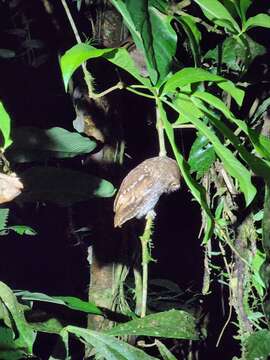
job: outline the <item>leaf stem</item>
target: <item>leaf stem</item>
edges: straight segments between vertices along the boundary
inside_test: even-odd
[[[151,255],[149,250],[151,245],[151,240],[153,223],[154,215],[151,211],[146,216],[146,223],[143,235],[140,237],[142,249],[142,291],[141,312],[141,317],[144,317],[146,314],[147,301],[148,285],[148,265],[151,260],[152,260]]]
[[[140,96],[146,97],[151,99],[155,99],[155,96],[147,94],[144,93],[136,90],[130,86],[126,86],[125,89]]]
[[[87,86],[89,99],[90,98],[94,98],[96,97],[93,84],[93,78],[90,72],[87,69],[85,61],[81,66],[82,66],[82,70],[84,75],[84,79]],[[69,21],[75,37],[78,44],[81,44],[82,42],[78,31],[68,6],[66,2],[66,0],[61,0],[63,6],[65,10],[67,17]]]

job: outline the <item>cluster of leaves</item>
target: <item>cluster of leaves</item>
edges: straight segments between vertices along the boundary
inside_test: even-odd
[[[218,161],[222,164],[222,168],[231,180],[236,191],[243,193],[246,205],[251,205],[255,198],[257,190],[252,181],[252,174],[258,175],[269,187],[270,177],[270,166],[269,139],[259,133],[250,125],[259,120],[267,108],[269,102],[261,103],[250,121],[245,121],[234,115],[229,105],[233,101],[235,107],[241,107],[246,92],[237,86],[256,57],[264,53],[265,49],[248,35],[249,30],[255,27],[270,28],[270,16],[263,14],[247,17],[247,12],[251,4],[250,0],[229,1],[195,0],[194,3],[203,11],[204,19],[194,17],[180,4],[171,6],[168,1],[154,0],[147,1],[111,0],[111,2],[123,17],[137,47],[144,56],[148,76],[143,76],[126,49],[98,49],[88,44],[78,44],[67,51],[61,58],[61,67],[65,88],[76,69],[89,59],[102,57],[131,74],[137,83],[123,86],[126,90],[154,100],[157,108],[157,125],[164,130],[185,181],[193,196],[201,206],[206,219],[205,223],[203,244],[207,244],[214,234],[227,245],[251,268],[252,279],[248,291],[254,286],[263,300],[266,285],[260,277],[259,270],[265,256],[243,258],[228,236],[229,223],[224,218],[224,201],[210,202],[207,197],[206,190],[199,181],[213,169]],[[192,317],[186,313],[172,311],[148,316],[144,319],[134,320],[123,325],[119,325],[106,334],[70,326],[63,328],[57,333],[61,335],[68,356],[68,333],[74,334],[85,343],[94,347],[97,354],[109,359],[119,357],[128,359],[152,358],[139,350],[112,337],[123,335],[142,335],[193,339],[197,338]],[[59,128],[55,128],[44,131],[31,128],[17,129],[13,136],[14,144],[11,148],[10,125],[7,120],[1,128],[4,140],[3,146],[9,158],[15,162],[31,162],[41,159],[70,157],[92,151],[95,146],[90,140],[76,133],[71,133]],[[22,179],[39,195],[31,194],[31,201],[41,199],[45,201],[56,199],[55,194],[47,195],[59,182],[60,195],[56,202],[65,205],[94,196],[111,196],[115,190],[106,182],[102,188],[103,180],[85,178],[86,184],[93,184],[90,193],[86,193],[83,185],[74,186],[74,173],[72,173],[72,187],[61,188],[63,183],[68,184],[69,171],[46,167],[46,183],[42,182],[44,168],[28,169]],[[262,328],[259,322],[253,321],[259,331],[244,339],[245,357],[250,360],[258,357],[266,359],[270,352],[268,344],[269,331]],[[189,161],[185,160],[178,148],[175,138],[177,129],[190,124],[197,129],[197,137],[190,153]],[[176,55],[179,28],[184,33],[195,67],[177,68],[173,60]],[[222,42],[214,49],[203,54],[200,46],[203,39],[201,29],[212,30],[223,35]],[[6,299],[1,297],[4,308],[10,312],[3,312],[2,317],[7,328],[12,329],[10,317],[18,316],[8,307]],[[34,339],[32,333],[24,344],[24,348],[31,354]],[[175,358],[160,345],[160,350],[164,357],[170,359]],[[178,117],[173,123],[168,115],[168,106]],[[75,189],[84,189],[83,194],[71,195]],[[15,325],[20,334],[21,318]],[[13,295],[6,289],[13,302],[17,304]],[[269,239],[269,233],[264,233],[264,239]],[[160,137],[160,147],[165,146]],[[51,173],[53,187],[49,183]],[[34,190],[37,183],[39,190]],[[248,299],[245,304],[248,308]],[[253,311],[250,317],[255,316]],[[57,174],[58,170],[63,174]]]
[[[260,296],[265,294],[265,285],[260,276],[259,270],[266,256],[257,250],[254,260],[252,253],[246,259],[241,256],[228,235],[230,224],[224,218],[225,211],[222,195],[217,202],[207,200],[206,190],[198,181],[206,175],[220,161],[223,170],[232,183],[236,193],[243,193],[246,206],[250,206],[254,201],[257,191],[252,181],[252,175],[256,175],[269,185],[270,176],[269,159],[269,139],[255,130],[254,122],[261,121],[270,101],[262,102],[250,119],[240,119],[230,110],[230,103],[234,100],[234,107],[241,108],[246,91],[238,87],[254,59],[265,53],[266,49],[248,35],[249,30],[256,27],[270,28],[270,16],[262,13],[251,17],[246,16],[252,2],[248,0],[230,1],[194,0],[203,13],[204,19],[197,18],[185,11],[182,3],[172,6],[166,1],[139,1],[136,5],[131,1],[112,0],[111,2],[121,14],[138,49],[143,53],[148,73],[148,78],[142,75],[128,52],[124,49],[98,49],[86,44],[79,44],[70,49],[61,59],[61,65],[65,86],[76,69],[85,61],[92,58],[102,57],[130,73],[141,84],[125,85],[126,90],[154,99],[158,110],[159,117],[185,181],[194,197],[199,203],[206,217],[203,243],[207,244],[214,234],[227,245],[250,267],[251,281]],[[176,56],[177,40],[177,30],[180,26],[185,34],[195,67],[186,67],[176,71],[172,59]],[[194,126],[198,132],[187,163],[177,147],[175,136],[177,129],[190,124]],[[201,28],[222,34],[222,40],[215,48],[202,55],[200,44],[203,39]],[[265,358],[269,355],[269,348],[249,353],[250,348],[247,344],[247,358],[254,359],[254,353]],[[176,121],[171,122],[167,115],[168,106],[178,115]],[[253,343],[253,334],[248,339],[248,344]],[[251,312],[249,318],[254,320],[255,313]],[[255,320],[254,327],[262,329]],[[264,331],[255,335],[264,337]],[[191,175],[196,172],[196,181]]]

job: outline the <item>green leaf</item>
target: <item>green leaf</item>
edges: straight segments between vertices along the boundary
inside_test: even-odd
[[[1,208],[0,211],[0,231],[6,228],[9,214],[9,209],[7,208]]]
[[[172,17],[164,14],[164,6],[159,6],[160,2],[153,0],[148,1],[142,0],[138,0],[135,2],[131,0],[124,1],[120,0],[113,0],[112,3],[122,15],[125,23],[130,31],[133,39],[136,45],[143,53],[145,57],[149,75],[152,82],[155,85],[162,82],[170,71],[173,57],[175,54],[177,42],[177,36],[174,29],[171,24]]]
[[[269,355],[270,355],[270,332],[267,330],[261,330],[251,334],[246,341],[247,350],[246,351],[246,359],[249,360],[256,360],[258,359],[263,360],[267,360]]]
[[[103,314],[101,310],[92,302],[87,302],[80,299],[76,297],[66,296],[49,296],[45,294],[26,291],[15,291],[15,295],[19,297],[23,300],[37,301],[53,303],[60,305],[63,305],[69,308],[80,311],[93,314],[101,315]]]
[[[86,201],[94,197],[110,197],[114,195],[115,189],[111,183],[105,180],[82,172],[59,168],[49,167],[35,167],[27,170],[20,175],[24,185],[24,191],[18,198],[20,201],[31,202],[37,201],[50,202],[63,206],[67,206],[82,201]]]
[[[240,0],[240,10],[242,22],[245,22],[246,17],[246,13],[248,9],[252,3],[252,0]]]
[[[243,27],[243,32],[255,27],[261,27],[270,28],[270,16],[266,14],[259,14],[255,16],[248,18],[246,22]]]
[[[250,124],[254,124],[255,122],[259,120],[260,122],[261,117],[265,114],[270,106],[270,97],[269,97],[265,99],[258,107],[250,120]]]
[[[96,146],[96,143],[88,138],[76,132],[71,132],[63,128],[55,127],[45,130],[33,127],[22,127],[20,128],[14,129],[13,136],[14,141],[13,146],[9,148],[7,155],[11,161],[22,163],[22,162],[45,161],[51,158],[71,158],[83,154],[87,154],[94,150]]]
[[[194,0],[201,8],[204,14],[208,19],[212,21],[217,25],[223,27],[230,32],[234,34],[238,34],[241,31],[237,23],[233,18],[229,12],[223,5],[220,1],[206,0]]]
[[[102,311],[92,302],[87,302],[80,299],[76,297],[66,296],[56,296],[53,298],[63,300],[66,306],[72,309],[80,311],[91,314],[103,315]]]
[[[193,56],[194,64],[197,67],[200,63],[200,48],[201,34],[195,22],[192,17],[187,14],[186,16],[182,16],[174,18],[182,25],[182,26],[187,36],[189,41],[189,45]]]
[[[12,143],[12,141],[10,137],[11,124],[11,120],[2,103],[1,101],[0,103],[0,130],[2,134],[4,142],[3,143],[1,146],[2,146],[4,150],[9,147]]]
[[[194,104],[204,111],[208,118],[212,123],[222,134],[226,136],[239,152],[243,159],[247,164],[257,175],[263,177],[270,184],[270,168],[268,163],[261,159],[248,152],[245,148],[240,142],[237,136],[218,118],[215,115],[209,108],[209,106],[206,107],[199,102],[195,100],[193,96],[190,97],[194,100]],[[253,130],[248,128],[246,124],[242,121],[234,118],[230,112],[220,99],[211,94],[207,93],[195,92],[195,96],[205,100],[209,104],[215,107],[224,113],[226,117],[236,123],[238,127],[246,133],[249,137],[255,149],[267,157],[269,152],[267,149],[266,145],[262,145],[264,141],[270,143],[266,137],[263,141]]]
[[[265,55],[266,51],[265,47],[256,42],[246,34],[242,36],[241,41],[237,38],[232,37],[226,38],[222,44],[222,49],[220,55],[220,45],[218,45],[213,49],[207,52],[204,58],[213,60],[217,63],[220,61],[228,68],[233,70],[240,71],[243,67],[244,64],[247,69],[249,66],[257,56]],[[219,58],[221,54],[221,59]]]
[[[207,92],[202,92],[198,91],[193,93],[192,97],[196,97],[203,100],[209,105],[214,107],[223,113],[225,117],[233,122],[248,136],[254,147],[254,148],[260,156],[264,156],[266,159],[270,160],[270,140],[266,137],[257,133],[252,129],[248,127],[244,121],[235,118],[234,116],[226,106],[222,100],[215,96]],[[267,174],[268,170],[267,165],[260,160],[258,160],[262,167],[266,167],[264,173]],[[260,175],[264,176],[262,172],[260,170]],[[257,160],[258,159],[253,159],[252,163]],[[202,109],[207,110],[204,106]],[[240,149],[244,150],[242,147]],[[208,113],[208,108],[207,111]]]
[[[10,226],[6,227],[6,230],[12,230],[16,232],[17,234],[22,235],[27,235],[31,236],[33,235],[37,235],[37,232],[32,228],[28,226],[22,225],[12,225],[14,226]]]
[[[76,336],[82,341],[95,349],[96,355],[99,358],[103,358],[106,360],[156,360],[158,359],[147,354],[141,350],[132,346],[125,342],[117,339],[113,336],[87,329],[85,329],[73,326],[68,326],[63,329],[61,333],[62,337],[65,337],[68,332]]]
[[[4,317],[3,320],[6,325],[11,328],[14,332],[18,334],[16,340],[16,344],[18,348],[24,349],[27,353],[31,354],[34,341],[36,336],[35,332],[31,329],[30,325],[26,321],[21,306],[17,301],[16,297],[8,286],[4,283],[0,281],[0,303],[9,311],[4,313]]]
[[[209,208],[207,204],[205,190],[202,186],[195,181],[190,174],[189,166],[180,152],[176,144],[172,124],[168,121],[167,116],[162,104],[158,101],[158,107],[164,128],[167,136],[180,169],[182,175],[194,198],[198,201],[201,207],[205,211],[206,217],[206,226],[204,232],[204,236],[203,243],[207,243],[207,241],[211,238],[213,231],[214,222],[213,221],[213,217]],[[170,103],[166,101],[166,103],[173,107],[176,112],[180,111]],[[188,123],[190,119],[186,119]]]
[[[156,339],[155,342],[156,346],[157,346],[159,351],[161,355],[163,360],[177,360],[176,358],[167,348],[162,342]]]
[[[122,48],[118,49],[98,49],[88,44],[77,44],[70,49],[61,57],[60,64],[65,87],[66,91],[67,89],[68,83],[74,71],[86,61],[94,58],[103,57],[111,62],[116,65],[122,68],[128,72],[133,76],[141,83],[147,86],[147,85],[151,86],[149,80],[142,77],[133,60],[126,49]]]
[[[254,287],[255,287],[259,295],[262,297],[264,296],[266,288],[266,286],[261,276],[260,272],[261,266],[262,266],[266,259],[266,257],[264,253],[257,249],[256,252],[255,256],[253,256],[252,261],[252,271],[253,269],[252,277],[252,283]]]
[[[185,339],[198,340],[198,334],[196,330],[196,326],[195,321],[192,315],[187,312],[179,310],[171,310],[167,311],[148,315],[143,318],[137,319],[132,320],[126,323],[115,326],[114,328],[105,333],[116,336],[127,335],[146,336],[161,337],[177,339]]]
[[[220,76],[211,73],[205,70],[198,68],[184,68],[176,73],[168,79],[163,88],[162,94],[165,95],[171,92],[175,92],[176,90],[181,88],[189,84],[205,81],[209,81],[214,82],[221,88],[230,94],[235,100],[239,106],[241,105],[245,94],[242,90],[237,88],[232,82]]]
[[[8,59],[13,58],[17,55],[16,54],[15,51],[8,49],[4,48],[0,48],[0,58]]]
[[[27,355],[25,351],[23,349],[19,349],[15,339],[14,340],[14,335],[13,331],[9,328],[1,326],[0,327],[0,359],[7,360],[19,360],[23,359]]]
[[[191,169],[191,172],[197,172],[197,178],[199,178],[203,176],[210,168],[215,161],[216,159],[215,151],[212,144],[209,141],[204,135],[198,134],[198,135],[191,148],[188,161],[189,164]]]
[[[239,185],[241,190],[244,194],[247,206],[251,203],[254,198],[256,194],[256,189],[251,181],[251,175],[249,171],[245,167],[233,154],[229,149],[222,144],[211,128],[210,128],[203,122],[199,119],[194,116],[193,113],[188,112],[184,109],[179,106],[178,111],[182,113],[182,115],[191,121],[201,133],[205,135],[212,143],[216,153],[223,163],[224,167],[229,174],[239,181]]]

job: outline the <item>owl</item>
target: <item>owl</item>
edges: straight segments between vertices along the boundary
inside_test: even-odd
[[[135,217],[139,219],[147,215],[148,212],[152,211],[163,193],[169,193],[178,190],[180,187],[180,172],[176,161],[165,156],[158,156],[146,160],[129,172],[122,182],[114,202],[114,210],[115,214],[114,219],[114,227],[120,227],[127,221]]]

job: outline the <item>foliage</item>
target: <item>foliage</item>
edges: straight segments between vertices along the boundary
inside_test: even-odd
[[[143,75],[128,51],[123,48],[113,48],[99,49],[86,43],[79,43],[68,50],[60,59],[60,63],[65,90],[75,71],[88,60],[102,58],[129,73],[133,78],[134,84],[118,83],[106,92],[121,89],[150,99],[156,108],[156,124],[161,156],[166,154],[166,137],[190,192],[201,208],[203,236],[202,242],[205,252],[204,294],[208,294],[211,284],[211,269],[217,269],[219,280],[229,287],[229,308],[235,310],[237,322],[237,337],[240,342],[243,359],[267,358],[270,354],[267,303],[265,299],[269,286],[270,230],[269,224],[270,146],[269,135],[260,131],[264,124],[264,117],[269,105],[269,98],[263,100],[253,113],[246,111],[245,95],[249,92],[249,70],[254,60],[266,53],[266,49],[252,38],[251,29],[270,27],[270,16],[263,13],[248,17],[252,2],[248,0],[230,1],[196,0],[173,4],[164,0],[136,1],[110,0],[122,17],[137,48],[143,54],[148,76]],[[167,312],[153,314],[118,325],[108,332],[98,332],[69,325],[56,332],[62,337],[67,359],[69,356],[68,338],[71,333],[94,350],[96,356],[108,359],[151,359],[152,357],[114,337],[121,335],[137,335],[198,340],[193,317],[185,312],[172,310]],[[12,147],[10,136],[10,120],[3,107],[0,114],[4,121],[1,130],[3,137],[2,147],[14,162],[30,162],[52,158],[64,158],[92,152],[96,144],[76,133],[70,133],[63,129],[55,128],[43,131],[31,128],[15,130]],[[33,193],[21,195],[21,201],[52,201],[61,205],[68,205],[95,197],[107,197],[114,195],[114,187],[108,182],[89,175],[79,175],[70,170],[47,167],[36,167],[25,171],[22,177]],[[7,307],[5,293],[12,299],[13,308],[8,308],[22,338],[22,343],[15,344],[16,349],[31,353],[34,337],[24,318],[18,315],[19,304],[11,291],[3,284],[1,301]],[[23,299],[54,302],[77,310],[100,314],[95,304],[87,304],[69,297],[58,298],[24,292],[20,294]],[[186,127],[196,128],[196,137],[186,161],[177,144],[177,131]],[[203,43],[210,31],[215,33],[218,44],[204,53]],[[175,359],[163,343],[157,342],[157,346],[164,359]],[[0,221],[2,229],[6,228],[7,212],[3,211]],[[189,63],[177,58],[181,52],[188,51]],[[11,320],[3,313],[4,323],[9,330],[13,329]],[[248,210],[243,219],[239,221],[242,201]],[[260,196],[259,187],[265,188],[265,200],[263,205]],[[224,267],[212,260],[215,254],[224,262]],[[201,19],[193,15],[193,6],[202,13]],[[254,182],[254,175],[261,181],[259,186]],[[100,98],[103,94],[93,94],[93,98]],[[81,1],[76,3],[80,10]],[[180,36],[184,40],[181,46]]]

